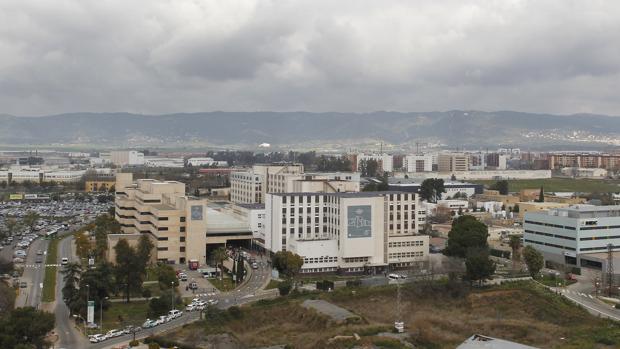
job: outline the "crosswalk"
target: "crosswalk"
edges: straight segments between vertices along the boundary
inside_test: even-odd
[[[571,290],[564,289],[560,291],[568,295],[572,294],[573,295],[582,297],[587,298],[594,299],[594,297],[590,294],[586,294],[584,293]]]
[[[60,264],[24,264],[23,267],[25,268],[38,269],[44,267],[59,267],[62,265]]]

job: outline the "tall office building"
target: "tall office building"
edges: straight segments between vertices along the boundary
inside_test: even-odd
[[[332,272],[340,269],[345,272],[364,272],[369,273],[386,271],[389,266],[402,267],[427,260],[429,237],[418,233],[425,221],[425,210],[420,209],[417,194],[399,192],[361,192],[357,193],[285,193],[267,194],[265,209],[265,248],[272,252],[291,251],[304,257],[303,273]]]
[[[469,171],[469,158],[468,154],[460,153],[442,153],[438,155],[438,172],[460,172]]]

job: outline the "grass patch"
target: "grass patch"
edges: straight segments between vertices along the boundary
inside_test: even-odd
[[[140,326],[143,324],[147,317],[149,306],[147,301],[133,301],[129,303],[122,303],[116,302],[110,303],[109,309],[104,309],[103,316],[103,330],[97,329],[90,330],[90,333],[104,333],[112,329],[119,329],[129,325]],[[99,309],[96,308],[95,321],[99,323]]]
[[[42,300],[44,302],[53,302],[55,299],[55,294],[57,271],[57,266],[46,266],[45,268],[44,283],[43,283]],[[57,263],[57,254],[59,239],[55,238],[50,241],[47,252],[45,263],[46,265],[55,264]]]
[[[541,348],[614,348],[620,346],[620,324],[595,317],[566,299],[531,281],[514,282],[486,288],[470,288],[467,284],[444,282],[425,282],[401,286],[401,314],[409,336],[405,338],[419,348],[447,349],[456,347],[473,333],[479,333]],[[340,288],[328,293],[322,292],[295,295],[257,302],[240,308],[234,313],[218,310],[205,320],[171,333],[170,339],[183,343],[202,343],[196,347],[208,347],[208,335],[218,333],[232,334],[242,347],[258,347],[285,344],[298,349],[313,348],[342,349],[354,346],[373,345],[382,348],[403,348],[404,344],[391,338],[380,336],[381,332],[391,331],[395,316],[396,287],[392,285],[374,287]],[[363,318],[359,323],[335,323],[329,318],[299,305],[306,298],[321,298],[355,313]],[[360,341],[347,339],[329,341],[336,336],[349,336],[356,332],[362,337]]]
[[[513,180],[508,180],[510,192],[518,192],[523,189],[537,189],[542,186],[546,192],[582,192],[586,193],[597,192],[601,193],[612,192],[620,192],[620,182],[615,180],[591,179],[550,178],[552,179]],[[489,186],[495,183],[495,180],[478,180],[470,182],[483,184]]]
[[[271,289],[273,289],[278,288],[278,287],[281,282],[271,279],[265,288],[266,290]]]
[[[225,292],[230,291],[235,289],[236,285],[237,284],[233,283],[232,278],[224,276],[221,281],[219,278],[215,278],[209,279],[208,280],[212,285],[220,291]]]

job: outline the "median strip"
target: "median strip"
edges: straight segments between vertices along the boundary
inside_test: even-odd
[[[55,301],[55,296],[57,269],[57,254],[58,244],[60,240],[55,238],[51,240],[47,250],[46,263],[49,266],[45,268],[45,272],[42,295],[42,302],[51,302]]]

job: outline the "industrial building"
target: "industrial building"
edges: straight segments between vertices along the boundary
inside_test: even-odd
[[[452,197],[458,193],[465,194],[470,197],[476,194],[482,194],[484,189],[483,184],[478,184],[462,182],[455,182],[449,181],[444,183],[444,187],[446,192],[441,196],[445,198]],[[411,179],[389,178],[388,181],[388,186],[389,190],[397,191],[401,191],[413,193],[418,193],[421,187],[422,181],[416,181]]]
[[[364,273],[382,272],[394,267],[404,267],[428,260],[429,236],[417,234],[425,222],[425,209],[420,208],[417,194],[402,192],[360,192],[358,193],[281,193],[267,194],[265,208],[265,248],[273,253],[281,251],[291,251],[304,257],[303,273],[335,272]]]
[[[620,212],[620,206],[604,206],[576,205],[565,208],[559,208],[538,212],[529,212],[525,214],[524,223],[524,245],[533,247],[542,253],[546,261],[571,267],[572,266],[587,267],[606,271],[606,252],[611,244],[615,261],[620,259]]]

